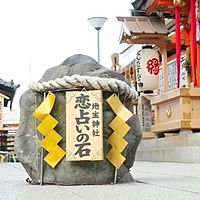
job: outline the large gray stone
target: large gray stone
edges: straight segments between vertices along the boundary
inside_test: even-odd
[[[41,102],[43,98],[43,94],[28,90],[20,97],[20,124],[18,132],[15,139],[15,151],[18,158],[32,179],[34,184],[38,184],[40,181],[41,157],[41,148],[39,143],[41,139],[41,135],[34,130],[39,123],[35,117],[32,114]],[[66,161],[64,157],[59,164],[53,169],[44,160],[43,165],[43,184],[50,184],[74,185],[91,184],[109,184],[113,182],[114,178],[114,172],[115,170],[113,166],[106,158],[102,161],[80,161],[72,162]],[[109,78],[110,77],[125,81],[126,81],[123,76],[116,72],[103,67],[90,57],[83,55],[75,55],[66,59],[63,63],[58,66],[48,69],[44,74],[39,82],[47,81],[50,80],[67,75],[69,76],[74,74],[96,76]],[[128,182],[133,180],[129,170],[134,163],[136,150],[141,139],[142,133],[138,117],[135,115],[128,120],[128,124],[132,127],[125,137],[128,143],[128,145],[122,154],[126,157],[126,160],[118,171],[117,182]],[[63,138],[59,144],[59,146],[65,149],[66,132],[65,113],[65,97],[64,92],[56,92],[56,101],[53,109],[51,115],[59,121],[59,124],[54,128]],[[107,141],[107,140],[113,131],[108,126],[114,117],[115,115],[105,100],[113,93],[109,92],[103,92],[103,117],[104,125],[103,130],[104,152],[105,156],[111,148]],[[123,96],[121,96],[121,101],[124,102],[127,108],[132,111],[131,99],[125,101]],[[44,156],[47,154],[44,150]]]

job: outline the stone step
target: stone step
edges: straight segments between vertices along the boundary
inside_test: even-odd
[[[187,162],[194,163],[200,163],[200,146],[186,146],[184,147],[165,148],[159,149],[154,149],[141,151],[137,151],[136,156],[136,160],[139,161],[147,161],[174,162],[182,162],[189,163]]]
[[[143,161],[154,161],[175,162],[195,162],[200,163],[200,133],[193,133],[195,134],[180,135],[171,137],[159,138],[152,139],[146,140],[142,140],[138,148],[136,155],[136,160]]]
[[[200,133],[192,133],[194,134],[181,135],[169,137],[161,138],[157,138],[145,140],[142,140],[138,148],[138,151],[151,150],[165,148],[183,147],[186,146],[200,146]]]

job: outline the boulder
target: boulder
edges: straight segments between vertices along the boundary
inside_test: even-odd
[[[43,100],[43,94],[28,89],[20,98],[20,123],[18,132],[15,138],[15,151],[19,160],[31,178],[34,184],[40,184],[40,173],[43,168],[43,184],[70,185],[97,184],[108,184],[113,183],[115,170],[114,166],[105,158],[101,161],[67,161],[64,157],[55,168],[50,167],[44,160],[42,168],[41,166],[41,157],[43,158],[47,153],[44,149],[44,156],[40,148],[41,134],[36,132],[36,128],[39,123],[37,119],[33,115],[34,111]],[[42,82],[76,74],[80,75],[95,76],[107,78],[115,78],[124,81],[129,84],[122,75],[117,72],[108,69],[102,66],[92,58],[85,55],[81,55],[77,54],[67,58],[64,62],[57,66],[47,70],[42,77],[39,82]],[[127,158],[117,172],[117,182],[129,182],[133,180],[129,170],[133,165],[137,148],[141,139],[142,133],[140,123],[137,116],[133,115],[127,122],[131,128],[125,137],[128,144],[124,151],[122,153]],[[65,142],[66,140],[65,99],[64,91],[58,91],[56,94],[56,99],[52,114],[59,122],[55,129],[63,138],[58,145],[64,149],[66,148]],[[103,135],[104,155],[107,154],[111,147],[107,141],[113,131],[109,128],[109,124],[115,116],[114,113],[106,101],[106,100],[113,92],[103,92],[103,119],[104,123],[103,128]],[[130,111],[132,111],[132,104],[130,99],[124,102],[123,96],[119,96],[121,100]]]

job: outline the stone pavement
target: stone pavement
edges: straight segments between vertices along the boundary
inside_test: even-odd
[[[178,163],[156,162],[148,162],[136,161],[131,171],[136,182],[126,184],[106,185],[65,186],[59,186],[47,185],[41,186],[28,184],[25,180],[28,176],[24,170],[20,163],[0,163],[0,200],[200,200],[200,164],[190,163],[192,164]]]

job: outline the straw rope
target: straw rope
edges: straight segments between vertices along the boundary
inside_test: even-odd
[[[99,89],[105,91],[115,92],[121,94],[119,95],[124,95],[125,98],[132,98],[137,99],[137,93],[134,88],[131,87],[123,81],[112,78],[105,78],[86,76],[82,76],[75,74],[76,75],[69,76],[65,76],[61,78],[56,78],[55,80],[51,80],[46,82],[38,83],[34,83],[29,86],[32,90],[39,92],[43,92],[51,90],[64,89],[77,88],[82,87],[88,89]]]

